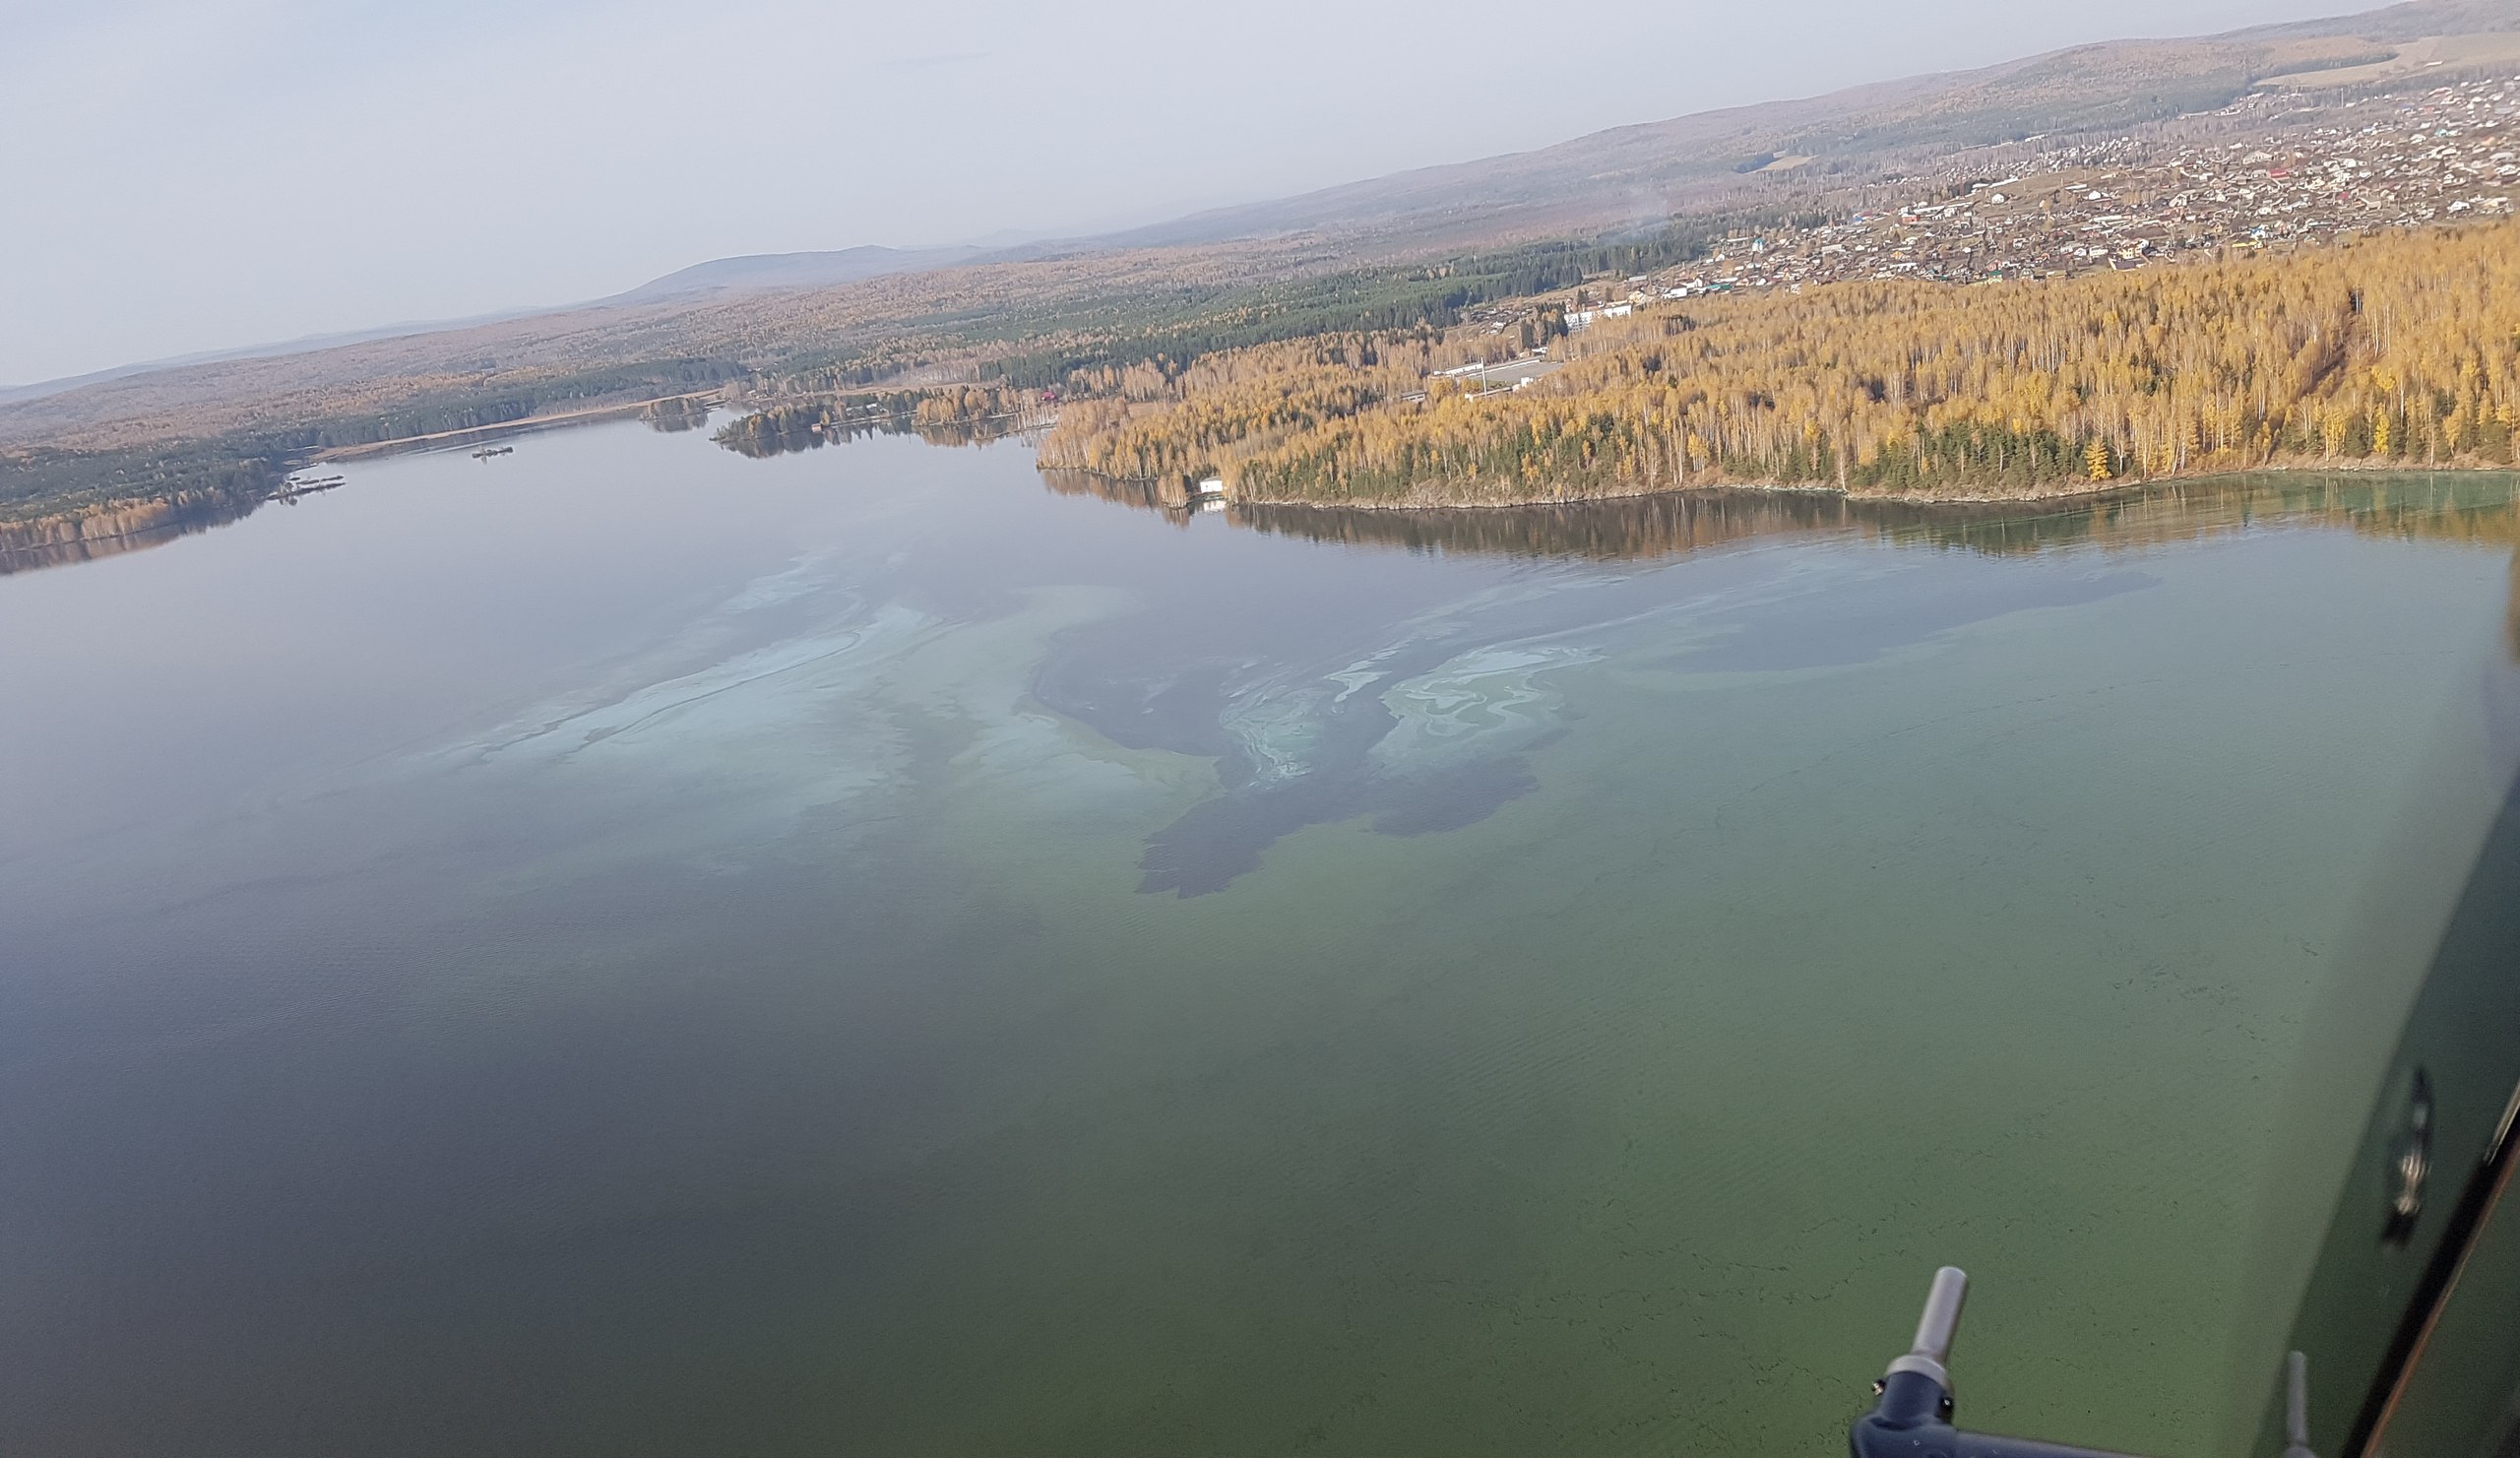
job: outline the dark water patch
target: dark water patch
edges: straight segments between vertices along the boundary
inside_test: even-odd
[[[1283,587],[1244,601],[1221,581],[1170,586],[1129,614],[1063,634],[1032,682],[1037,700],[1121,745],[1214,759],[1220,792],[1147,839],[1141,890],[1204,895],[1256,868],[1268,848],[1300,828],[1369,817],[1383,834],[1414,835],[1471,825],[1536,784],[1521,756],[1556,737],[1555,705],[1522,705],[1533,722],[1489,729],[1477,750],[1435,758],[1387,752],[1403,722],[1384,696],[1492,645],[1500,632],[1546,638],[1628,616],[1667,589],[1643,579],[1574,579],[1531,573],[1497,579],[1495,595],[1422,621],[1392,620],[1394,604],[1354,598],[1352,584],[1312,586],[1294,562]],[[1232,658],[1185,656],[1184,638],[1208,651],[1257,632],[1275,638],[1279,650]],[[1709,586],[1745,579],[1744,568],[1718,566],[1706,575]]]
[[[1223,891],[1236,878],[1258,869],[1264,853],[1281,839],[1310,825],[1335,823],[1368,813],[1367,783],[1354,776],[1314,775],[1262,792],[1215,797],[1199,804],[1149,837],[1140,863],[1142,893],[1170,893],[1185,898]]]
[[[1388,782],[1373,829],[1385,835],[1411,836],[1462,829],[1485,818],[1511,800],[1537,790],[1538,782],[1527,756],[1520,754],[1481,760],[1405,780]],[[1532,747],[1536,752],[1562,736],[1562,730],[1543,735]]]
[[[1370,817],[1370,829],[1380,835],[1408,837],[1464,829],[1487,818],[1506,803],[1539,788],[1537,778],[1525,753],[1494,756],[1400,777],[1331,771],[1204,801],[1150,837],[1141,863],[1140,892],[1188,898],[1225,890],[1239,876],[1259,869],[1265,853],[1284,838],[1305,828]],[[1556,735],[1544,735],[1537,748]]]
[[[1220,706],[1228,697],[1232,677],[1243,665],[1211,662],[1187,665],[1130,661],[1071,652],[1054,656],[1035,678],[1034,693],[1046,707],[1085,724],[1114,743],[1133,749],[1160,750],[1202,757],[1231,755],[1235,746],[1220,722]]]

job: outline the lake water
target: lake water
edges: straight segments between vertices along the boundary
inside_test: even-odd
[[[872,440],[763,462],[627,423],[528,437],[496,462],[454,453],[352,465],[344,490],[144,552],[0,578],[0,1410],[11,1452],[82,1454],[1834,1453],[1940,1262],[1978,1278],[1955,1368],[1972,1425],[2184,1456],[2220,1450],[2261,1398],[2228,1382],[2300,1041],[2413,836],[2457,862],[2484,814],[2418,815],[2439,741],[2494,731],[2518,521],[2509,477],[2289,477],[2087,508],[1935,516],[1799,497],[1719,497],[1452,518],[1152,510],[1039,477],[1025,449]]]

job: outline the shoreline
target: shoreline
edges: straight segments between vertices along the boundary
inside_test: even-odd
[[[0,522],[0,574],[118,553],[242,519],[264,504],[284,498],[284,485],[261,486],[254,495],[235,501],[196,499],[189,493],[115,501]],[[473,443],[478,439],[592,423],[641,412],[653,405],[700,399],[722,409],[721,392],[714,389],[633,401],[623,401],[506,421],[310,452],[300,464],[278,469],[283,482],[292,473],[340,462]]]
[[[639,400],[614,402],[567,412],[530,415],[506,421],[364,443],[320,451],[309,458],[304,468],[399,452],[436,444],[469,444],[472,437],[487,437],[597,421],[603,418],[636,413],[652,406],[672,402],[706,400],[715,408],[723,408],[722,391],[712,389]]]
[[[2470,461],[2447,464],[2374,463],[2364,460],[2331,462],[2287,460],[2226,471],[2061,484],[2059,488],[1999,495],[1855,491],[1831,485],[1799,482],[1715,481],[1582,495],[1486,500],[1259,498],[1227,493],[1223,498],[1228,506],[1281,507],[1322,510],[1418,512],[1474,512],[1571,507],[1699,493],[1733,492],[1829,497],[1849,501],[1920,507],[2034,507],[2091,503],[2112,497],[2134,498],[2166,487],[2226,480],[2248,475],[2357,474],[2391,475],[2437,474],[2520,474],[2520,465]],[[1154,480],[1102,476],[1115,483],[1142,487],[1160,484]],[[1071,467],[1040,467],[1036,468],[1098,474]]]
[[[100,505],[77,512],[59,513],[19,522],[0,522],[0,575],[116,555],[241,520],[274,497],[267,494],[236,501],[209,499],[150,501]]]
[[[2520,465],[2473,461],[2428,465],[2297,459],[2215,473],[2063,483],[2017,494],[1873,493],[1809,482],[1709,481],[1576,496],[1531,496],[1503,500],[1257,498],[1228,494],[1223,500],[1232,507],[1391,513],[1486,513],[1561,508],[1730,492],[1835,499],[1922,509],[2025,508],[2088,505],[2115,498],[2131,499],[2184,484],[2203,484],[2256,475],[2520,474]],[[126,502],[0,524],[0,573],[112,554],[239,520],[280,493],[276,489],[246,503]],[[714,390],[614,404],[486,425],[380,441],[320,455],[310,465],[469,442],[470,438],[578,425],[635,412],[654,403],[716,397]],[[1163,483],[1157,479],[1110,476],[1076,467],[1045,466],[1035,451],[1036,472],[1065,472],[1155,494],[1162,503]]]

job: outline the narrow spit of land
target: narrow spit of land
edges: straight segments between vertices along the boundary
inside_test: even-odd
[[[662,407],[714,404],[720,399],[716,392],[701,392],[658,398],[631,400],[568,411],[542,412],[510,421],[416,434],[330,449],[321,454],[326,462],[340,462],[441,445],[461,444],[537,430],[631,416],[654,412]]]

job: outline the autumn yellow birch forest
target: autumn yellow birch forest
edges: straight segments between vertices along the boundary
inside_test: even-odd
[[[2284,255],[2254,254],[2131,272],[1963,286],[1921,283],[1852,283],[1791,294],[1712,296],[1655,305],[1555,343],[1565,367],[1522,390],[1479,393],[1427,372],[1468,346],[1429,333],[1327,336],[1106,373],[1066,406],[1044,444],[1042,463],[1135,480],[1217,475],[1241,499],[1398,505],[1568,500],[1720,484],[1804,485],[1861,494],[1955,498],[2040,495],[2109,483],[2275,466],[2509,466],[2520,391],[2520,224],[2379,234]]]

